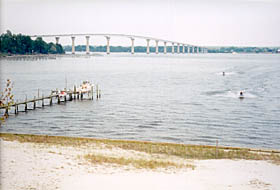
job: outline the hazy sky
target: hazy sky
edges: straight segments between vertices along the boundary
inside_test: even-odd
[[[122,0],[120,1],[114,0],[7,0],[1,0],[1,34],[8,29],[15,33],[30,34],[97,33],[118,33],[148,36],[198,45],[212,46],[217,45],[260,46],[280,46],[280,0],[174,0]],[[124,43],[131,44],[129,39],[111,39],[111,45],[116,45],[119,43]],[[70,38],[60,40],[63,43],[71,43]],[[134,45],[139,45],[145,43],[136,40]],[[85,39],[77,39],[77,43],[84,43]],[[105,44],[105,38],[102,38],[98,40]],[[96,40],[91,37],[91,44]]]

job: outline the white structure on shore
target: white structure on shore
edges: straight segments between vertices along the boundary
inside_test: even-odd
[[[149,54],[150,52],[150,41],[155,41],[155,53],[158,54],[159,52],[159,43],[162,42],[164,48],[163,53],[166,54],[167,52],[167,43],[171,44],[171,53],[174,54],[175,52],[175,45],[177,45],[177,49],[176,54],[183,53],[207,53],[207,49],[204,47],[192,45],[185,43],[166,40],[150,37],[122,34],[59,34],[57,35],[34,35],[30,37],[42,37],[40,38],[47,37],[54,37],[56,41],[56,43],[59,43],[60,38],[63,37],[71,37],[72,43],[72,54],[75,54],[75,38],[78,36],[84,36],[86,39],[86,54],[90,54],[89,44],[89,40],[91,36],[103,36],[106,38],[107,42],[107,46],[106,50],[107,54],[110,54],[110,41],[111,37],[122,37],[131,39],[131,54],[135,54],[134,47],[134,43],[136,39],[142,39],[146,40],[147,44],[146,47],[146,53]]]

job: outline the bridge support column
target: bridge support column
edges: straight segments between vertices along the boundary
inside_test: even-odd
[[[167,43],[168,42],[164,42],[164,54],[168,53],[167,52],[167,45],[166,47]]]
[[[147,51],[146,49],[147,53],[148,55],[150,51],[149,44],[150,39],[146,39],[147,43]]]
[[[182,52],[184,55],[185,51],[185,46],[186,45],[182,44]]]
[[[56,43],[57,44],[59,44],[59,37],[55,37]]]
[[[131,44],[132,42],[131,47],[131,54],[134,54],[134,40],[136,39],[132,38],[131,39]]]
[[[196,50],[198,50],[195,52],[199,53],[199,47],[198,46]]]
[[[159,52],[158,43],[160,41],[156,40],[155,43],[156,41],[156,54],[160,53]]]
[[[192,53],[194,53],[195,48],[196,47],[192,46]]]
[[[187,53],[190,53],[190,46],[187,46]]]
[[[172,54],[174,54],[174,43],[172,43]]]
[[[180,44],[178,42],[177,47],[177,52],[179,55],[180,51]]]
[[[107,54],[110,54],[110,37],[108,36],[106,36],[107,42]]]
[[[71,37],[72,41],[72,54],[75,54],[75,37],[73,36]]]
[[[86,36],[86,54],[90,54],[89,45],[89,40],[90,36]]]

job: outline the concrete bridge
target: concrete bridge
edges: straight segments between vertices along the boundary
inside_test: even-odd
[[[177,54],[181,53],[206,53],[208,52],[206,48],[205,47],[197,46],[181,42],[179,42],[167,40],[157,38],[142,36],[135,35],[119,34],[60,34],[56,35],[35,35],[30,37],[43,37],[41,38],[48,37],[54,37],[56,41],[56,43],[59,43],[60,38],[63,37],[70,37],[72,41],[72,54],[75,54],[75,38],[79,36],[84,36],[86,40],[86,54],[90,54],[89,45],[89,40],[91,36],[104,36],[107,40],[107,54],[110,54],[110,39],[113,37],[122,37],[131,39],[131,54],[134,54],[134,43],[135,39],[142,39],[146,40],[147,45],[146,46],[146,53],[149,54],[150,52],[150,41],[155,41],[156,46],[155,47],[155,53],[158,54],[159,52],[159,43],[162,42],[164,46],[164,50],[163,53],[166,54],[167,52],[167,44],[171,44],[171,52],[172,54],[177,53]],[[177,52],[175,52],[175,46],[177,46]],[[182,52],[181,51],[182,48]]]

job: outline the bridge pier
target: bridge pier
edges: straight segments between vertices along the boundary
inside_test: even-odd
[[[146,39],[147,43],[147,48],[146,52],[148,55],[150,51],[149,44],[150,39]]]
[[[167,45],[166,47],[167,43],[168,42],[164,42],[164,54],[168,53],[167,52]]]
[[[196,52],[199,53],[199,47],[197,47]]]
[[[132,38],[131,39],[131,44],[132,42],[131,47],[131,54],[134,54],[134,40],[136,39]]]
[[[107,42],[107,54],[110,54],[110,37],[108,36],[106,36]]]
[[[179,55],[180,51],[180,44],[178,42],[177,47],[177,52]]]
[[[184,55],[185,51],[185,44],[182,44],[182,52]]]
[[[156,41],[156,54],[160,53],[159,52],[158,43],[160,41],[156,40],[155,43]]]
[[[75,36],[73,36],[71,37],[72,41],[72,54],[75,54]]]
[[[172,54],[174,54],[174,43],[172,43]]]
[[[89,42],[90,36],[86,36],[86,54],[90,54],[89,46]]]
[[[56,43],[57,44],[59,44],[59,37],[55,37]]]
[[[187,49],[187,53],[190,53],[190,46],[188,44]]]

